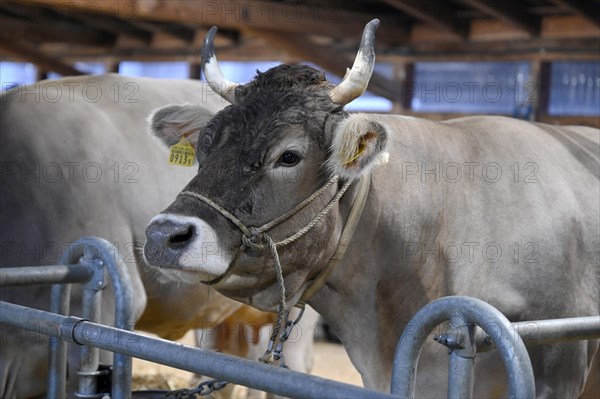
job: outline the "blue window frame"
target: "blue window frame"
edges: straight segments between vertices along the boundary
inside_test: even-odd
[[[562,61],[560,62],[554,62],[551,67],[550,88],[548,110],[548,115],[559,116],[568,116],[572,115],[585,116],[600,116],[600,62],[576,62]]]
[[[0,62],[0,90],[5,91],[20,85],[35,83],[36,79],[36,69],[34,65],[30,63],[14,62]]]
[[[186,62],[148,62],[128,61],[124,61],[119,64],[119,74],[128,76],[162,78],[187,79],[189,75],[189,64]]]
[[[421,62],[415,64],[414,87],[407,88],[412,92],[411,108],[416,112],[449,113],[472,113],[501,114],[526,117],[532,108],[530,102],[534,100],[533,96],[535,88],[532,82],[527,82],[529,74],[529,63],[525,62]]]

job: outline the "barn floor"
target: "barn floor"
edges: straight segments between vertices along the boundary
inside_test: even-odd
[[[191,387],[194,382],[193,374],[180,370],[134,358],[133,361],[133,390],[158,389],[172,389],[187,388]],[[311,374],[351,384],[362,386],[361,378],[351,363],[343,347],[339,344],[319,342],[315,346],[315,363]],[[185,337],[178,341],[188,345],[194,345],[193,332],[189,332]]]

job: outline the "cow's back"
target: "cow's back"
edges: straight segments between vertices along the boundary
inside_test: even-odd
[[[441,122],[434,122],[411,117],[382,116],[377,119],[390,127],[389,147],[390,159],[388,164],[374,170],[374,186],[383,188],[372,193],[373,212],[368,219],[378,221],[386,249],[374,250],[385,254],[378,261],[378,271],[383,276],[396,276],[402,269],[402,279],[389,278],[389,287],[381,285],[380,308],[394,308],[394,302],[407,305],[401,316],[390,314],[385,330],[401,331],[403,323],[424,304],[438,297],[449,295],[466,295],[480,298],[497,307],[513,321],[594,315],[600,314],[600,242],[599,231],[598,148],[599,130],[590,128],[549,126],[502,117],[470,117]],[[596,341],[557,345],[543,350],[538,347],[531,350],[536,374],[555,381],[573,381],[583,375],[597,347]],[[484,354],[477,359],[484,369],[494,368],[494,355]],[[439,362],[424,355],[421,360],[424,365]],[[424,386],[431,387],[437,383],[430,379]],[[386,352],[393,353],[393,342]],[[407,291],[415,295],[405,298]]]
[[[600,234],[597,223],[600,219],[599,164],[599,129],[569,126],[563,127],[528,122],[505,117],[479,116],[436,122],[413,118],[386,116],[380,120],[393,127],[390,139],[390,164],[375,170],[374,177],[386,191],[377,193],[382,202],[397,204],[385,217],[398,241],[421,245],[415,255],[399,253],[400,259],[421,264],[423,269],[439,271],[444,284],[430,282],[431,298],[443,295],[470,295],[487,300],[513,319],[532,319],[600,314]],[[556,292],[561,292],[561,300],[557,299]]]

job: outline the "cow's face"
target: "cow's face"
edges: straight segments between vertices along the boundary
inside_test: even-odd
[[[156,112],[151,119],[152,131],[168,145],[174,145],[184,133],[196,148],[199,172],[182,191],[198,194],[210,200],[249,227],[259,227],[288,212],[322,186],[334,175],[340,175],[341,181],[355,179],[376,162],[385,145],[386,133],[381,125],[360,115],[348,116],[330,94],[335,88],[325,80],[323,73],[310,67],[282,65],[260,74],[249,84],[235,87],[235,102],[209,119],[197,106],[170,106]],[[148,263],[159,268],[171,277],[190,283],[219,280],[215,287],[226,295],[264,309],[275,309],[278,301],[274,264],[268,250],[247,249],[241,250],[242,232],[218,210],[190,195],[179,195],[168,208],[154,218],[148,227],[144,254]],[[297,299],[310,279],[322,268],[334,251],[343,223],[336,208],[303,237],[279,250],[288,299]],[[303,227],[335,196],[339,184],[333,184],[309,206],[268,232],[275,242],[288,237]]]

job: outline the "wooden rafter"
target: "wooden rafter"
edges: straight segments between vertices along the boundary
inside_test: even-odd
[[[443,2],[432,0],[392,0],[337,2],[334,6],[312,6],[315,2],[308,0],[289,2],[266,0],[262,2],[239,0],[218,1],[208,0],[144,0],[87,2],[79,0],[13,0],[0,2],[0,29],[10,41],[37,45],[34,50],[43,54],[51,54],[59,59],[72,61],[83,59],[159,61],[182,59],[198,63],[203,34],[211,24],[220,27],[216,43],[223,60],[264,60],[285,59],[293,62],[307,57],[311,49],[325,56],[334,51],[338,54],[351,54],[366,22],[375,15],[382,20],[377,36],[378,58],[389,57],[395,60],[443,59],[448,57],[486,59],[520,57],[531,59],[594,59],[599,47],[600,26],[596,9],[585,8],[585,4],[600,5],[600,0],[545,0],[544,6],[524,6],[516,0],[455,0]],[[452,33],[452,28],[442,29],[423,16],[418,19],[390,4],[400,2],[428,11],[439,21],[460,21],[460,32],[468,31],[467,38]],[[291,56],[290,44],[270,47],[260,36],[250,34],[261,30],[277,34],[283,39],[291,36],[305,40],[307,49],[294,52],[302,57]],[[128,40],[136,35],[124,33],[129,27],[142,32],[135,40]],[[111,27],[91,23],[106,20],[117,22]],[[536,55],[541,47],[545,54]],[[465,8],[457,3],[472,5]]]
[[[462,38],[468,37],[468,22],[456,19],[447,9],[448,2],[442,2],[434,0],[423,0],[419,1],[409,0],[384,0],[384,2],[393,7],[398,9],[412,17],[418,20],[455,34]]]
[[[9,53],[16,57],[25,61],[34,63],[42,70],[55,72],[64,76],[79,75],[85,74],[72,66],[63,62],[58,59],[46,55],[22,43],[18,43],[0,33],[0,49],[4,52]]]
[[[345,53],[341,53],[330,47],[317,44],[303,37],[299,37],[291,35],[281,35],[279,31],[265,30],[255,30],[254,32],[276,46],[282,47],[293,55],[303,60],[312,62],[335,74],[343,77],[346,73],[346,69],[352,66],[354,59]],[[400,97],[400,85],[396,82],[374,72],[369,82],[369,86],[368,90],[378,95],[393,101],[399,101]]]
[[[192,43],[195,38],[196,30],[182,26],[177,26],[167,23],[151,22],[135,20],[133,21],[127,21],[134,26],[149,32],[158,33],[164,33],[174,38],[187,43]]]
[[[66,16],[54,10],[56,8],[34,7],[28,4],[0,3],[0,11],[4,12],[3,18],[10,18],[10,15],[19,16],[20,22],[13,18],[13,26],[19,23],[28,24],[33,28],[33,32],[39,32],[43,35],[45,34],[50,38],[65,34],[73,34],[69,39],[64,41],[67,43],[78,43],[86,38],[103,40],[115,42],[116,36],[111,33],[104,30],[98,29],[77,19]],[[19,38],[15,32],[9,32],[14,36]]]
[[[491,17],[508,22],[516,26],[534,36],[539,35],[540,30],[541,18],[535,15],[527,14],[524,4],[518,0],[460,0],[461,2],[478,10]]]
[[[67,20],[87,26],[90,26],[98,30],[118,36],[123,35],[147,44],[151,42],[153,34],[147,30],[131,24],[114,16],[96,13],[77,12],[77,9],[66,9],[61,7],[53,6],[48,12],[57,14],[57,16]]]
[[[27,22],[21,19],[10,17],[6,14],[2,20],[2,24],[0,28],[3,32],[3,37],[11,37],[15,40],[25,38],[30,42],[40,43],[44,42],[67,43],[83,45],[100,46],[112,46],[117,38],[113,35],[77,26],[64,22],[55,23],[50,30],[40,24]]]
[[[600,26],[600,5],[597,1],[591,0],[554,0],[555,3],[559,4],[564,6],[573,12],[585,18],[593,23],[597,26]]]
[[[118,17],[126,14],[128,20],[138,19],[209,26],[214,25],[221,28],[242,29],[267,29],[296,34],[309,32],[312,34],[339,38],[360,37],[365,24],[371,19],[378,17],[382,20],[381,35],[381,42],[388,42],[392,44],[399,44],[407,40],[408,34],[407,27],[397,23],[397,18],[369,13],[341,10],[328,5],[318,6],[310,6],[269,1],[233,0],[229,1],[199,0],[190,1],[180,0],[160,0],[154,1],[131,0],[122,2],[106,1],[93,2],[96,10]],[[88,4],[79,0],[25,0],[26,3],[45,5],[58,8],[87,10]]]

